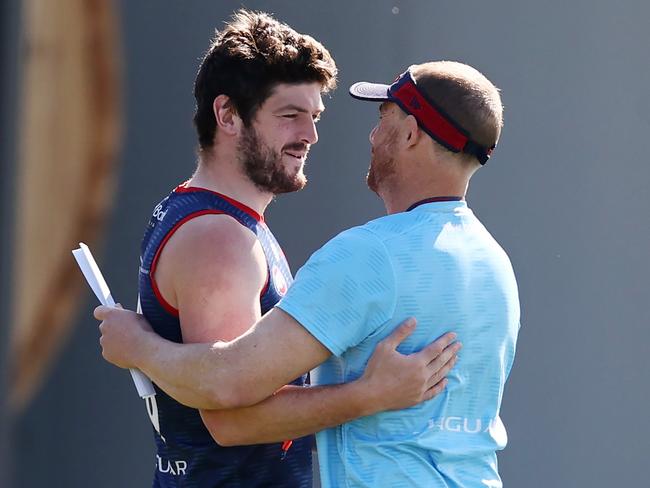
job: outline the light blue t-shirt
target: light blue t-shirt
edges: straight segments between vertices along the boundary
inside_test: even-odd
[[[297,320],[334,355],[312,373],[312,383],[322,385],[348,382],[361,376],[376,345],[407,317],[414,316],[419,321],[416,330],[397,350],[404,353],[416,352],[447,331],[455,331],[463,345],[457,364],[448,376],[448,386],[443,393],[431,400],[411,408],[363,417],[317,434],[318,453],[323,487],[423,487],[434,488],[501,487],[495,451],[505,447],[508,437],[499,415],[504,384],[512,366],[520,314],[516,281],[507,255],[462,201],[425,203],[410,211],[383,217],[341,233],[316,252],[298,272],[294,284],[278,306]]]

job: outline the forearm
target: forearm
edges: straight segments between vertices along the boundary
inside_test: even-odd
[[[326,360],[331,353],[297,322],[291,317],[280,310],[275,309],[268,313],[244,334],[229,342],[179,344],[164,339],[153,332],[143,316],[129,311],[106,307],[97,307],[95,314],[100,321],[101,341],[104,358],[116,365],[125,368],[138,368],[160,387],[181,403],[198,409],[225,409],[251,406],[269,397],[282,386]]]
[[[179,344],[164,340],[151,331],[144,336],[138,335],[134,364],[178,401],[194,408],[207,409],[221,409],[252,406],[267,398],[294,378],[312,369],[330,356],[329,351],[290,316],[275,308],[244,334],[229,342],[218,342],[211,344]]]
[[[217,443],[226,446],[276,442],[300,437],[317,432],[378,411],[368,400],[369,396],[364,384],[358,381],[345,384],[313,387],[285,386],[270,397],[260,403],[250,407],[216,411],[201,411],[203,421]]]
[[[228,408],[242,404],[237,398],[239,392],[233,382],[221,378],[222,365],[228,361],[222,357],[222,348],[225,349],[226,343],[204,344],[178,344],[162,338],[150,331],[139,345],[137,355],[134,359],[136,366],[164,391],[181,403],[194,408]],[[221,383],[222,387],[217,389],[215,385]]]

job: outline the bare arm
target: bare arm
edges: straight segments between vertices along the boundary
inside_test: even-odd
[[[177,269],[173,268],[168,272],[176,285],[167,291],[179,304],[185,342],[223,340],[204,344],[178,344],[164,340],[152,332],[144,319],[131,312],[100,307],[96,311],[96,318],[105,321],[101,324],[103,353],[106,359],[122,367],[136,367],[142,370],[167,392],[182,403],[201,409],[220,409],[255,405],[274,394],[281,387],[328,358],[331,353],[291,316],[279,309],[273,309],[244,334],[228,342],[224,342],[244,332],[259,315],[257,296],[262,285],[258,265],[243,273],[259,256],[245,254],[255,251],[245,242],[221,242],[218,254],[209,255],[219,234],[211,237],[209,233],[192,243],[170,261],[182,265]],[[393,350],[390,354],[403,361],[400,369],[432,374],[428,366],[444,347],[435,343],[419,353],[404,356]],[[175,236],[169,243],[168,255],[173,256]],[[200,246],[205,242],[213,244],[207,250]],[[256,291],[251,292],[251,283],[257,283]],[[217,272],[209,266],[218,263]],[[377,391],[385,391],[379,382]],[[350,414],[342,412],[341,419]],[[205,255],[211,259],[198,259]],[[162,263],[160,273],[164,275]]]
[[[224,410],[202,410],[201,414],[204,423],[217,443],[224,446],[279,442],[289,439],[293,439],[317,432],[326,428],[335,426],[356,418],[374,413],[369,404],[360,393],[361,389],[354,383],[321,387],[307,387],[285,386],[269,398],[255,406]]]
[[[265,255],[254,234],[226,215],[208,215],[196,218],[184,224],[171,238],[161,252],[154,277],[163,298],[178,310],[183,342],[187,344],[225,342],[236,338],[244,333],[261,318],[259,297],[268,277]],[[160,366],[159,370],[142,367],[162,388],[183,402],[196,406],[201,406],[200,388],[178,390],[179,382],[170,378],[170,370],[179,373],[183,378],[195,376],[195,367],[186,372],[181,365],[168,363],[175,358],[163,350],[159,354],[164,358],[159,362],[153,354],[153,364]]]
[[[163,389],[180,402],[195,408],[212,409],[230,408],[253,405],[267,398],[280,388],[329,358],[329,351],[288,314],[277,308],[268,313],[248,331],[234,341],[196,344],[179,344],[163,339],[152,331],[144,318],[130,311],[98,306],[94,315],[104,322],[100,325],[103,354],[106,359],[121,367],[135,367],[141,370]]]
[[[279,388],[326,359],[329,353],[291,317],[280,309],[274,309],[242,337],[228,343],[202,344],[177,344],[166,340],[151,331],[145,320],[133,312],[99,306],[96,312],[97,318],[105,321],[101,324],[103,353],[106,359],[121,367],[139,367],[167,392],[181,402],[201,409],[222,409],[251,406],[273,395]],[[423,388],[421,399],[425,399],[425,393],[443,377],[437,373],[457,351],[460,345],[452,342],[456,336],[449,332],[416,354],[402,355],[384,341],[377,347],[362,378],[371,382],[369,390],[381,398],[395,396],[401,398],[387,382],[376,378],[389,378],[402,385],[408,384],[414,388]],[[297,344],[311,345],[313,349],[309,354]],[[386,372],[387,376],[376,375],[377,370]]]
[[[95,315],[106,321],[101,325],[104,356],[120,365],[131,361],[162,388],[182,403],[198,408],[226,408],[257,403],[327,358],[330,352],[286,314],[269,314],[261,322],[259,297],[267,276],[265,257],[258,241],[252,233],[229,217],[220,215],[208,215],[193,219],[183,225],[171,238],[161,252],[155,278],[163,298],[178,309],[184,344],[178,344],[164,340],[152,331],[142,316],[133,315],[125,319],[120,314],[129,316],[129,312],[108,309]],[[245,332],[254,324],[252,331]]]
[[[362,416],[371,415],[380,411],[405,408],[434,397],[446,387],[445,377],[456,362],[455,352],[460,348],[459,342],[442,349],[454,339],[453,334],[446,334],[437,341],[442,352],[424,371],[405,365],[405,357],[395,352],[395,347],[411,333],[414,321],[407,321],[380,344],[371,358],[364,374],[360,379],[345,384],[316,387],[285,386],[269,398],[254,406],[227,410],[201,410],[203,421],[216,442],[224,446],[276,442],[311,434],[346,422]]]

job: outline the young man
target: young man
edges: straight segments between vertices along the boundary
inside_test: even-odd
[[[311,145],[317,142],[316,123],[323,109],[320,93],[335,87],[336,65],[325,48],[311,37],[300,34],[263,13],[239,11],[215,38],[201,65],[195,83],[196,110],[195,121],[200,145],[198,167],[191,179],[181,185],[156,206],[143,239],[139,283],[141,311],[159,336],[178,343],[231,341],[244,333],[285,294],[292,279],[285,257],[263,219],[263,212],[275,194],[300,190],[306,183],[302,168]],[[438,354],[454,338],[450,335],[412,358],[402,358],[394,349],[409,331],[402,327],[379,351],[363,379],[336,387],[307,390],[302,387],[305,377],[298,373],[276,385],[292,384],[258,406],[221,412],[189,408],[190,401],[178,402],[162,390],[171,391],[159,382],[150,411],[156,431],[157,457],[154,486],[167,487],[266,486],[311,487],[311,442],[309,438],[290,439],[364,415],[391,408],[411,406],[440,392],[445,384],[442,380],[453,364],[455,345]],[[244,359],[248,367],[274,381],[277,376],[253,350]],[[302,427],[296,434],[284,426],[300,418]],[[240,401],[229,393],[223,407],[239,406]],[[396,364],[404,367],[400,377],[392,374]],[[222,446],[245,443],[254,445],[237,447]],[[266,389],[259,399],[270,396]]]

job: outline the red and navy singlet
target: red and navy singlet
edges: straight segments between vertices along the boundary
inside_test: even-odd
[[[307,437],[295,440],[284,457],[281,443],[232,447],[220,447],[213,439],[203,423],[198,410],[183,406],[154,385],[156,390],[153,404],[147,405],[152,420],[157,448],[154,487],[190,487],[194,488],[239,487],[312,487],[311,449],[312,439]],[[141,311],[157,333],[166,339],[180,343],[182,339],[178,311],[163,299],[153,278],[159,255],[166,242],[182,224],[197,216],[208,214],[225,214],[232,217],[255,234],[265,253],[268,269],[267,283],[260,297],[262,315],[271,309],[285,293],[292,280],[291,273],[282,250],[260,215],[242,204],[225,196],[208,190],[180,185],[155,207],[142,242],[139,276],[139,297]],[[305,377],[296,379],[292,384],[303,385]]]

